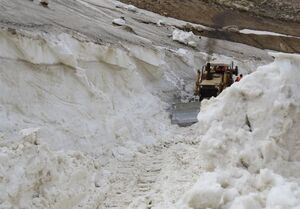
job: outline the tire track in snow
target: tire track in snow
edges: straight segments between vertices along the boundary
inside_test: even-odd
[[[156,201],[163,201],[161,193],[162,179],[166,177],[165,168],[170,169],[170,165],[178,164],[182,163],[178,159],[177,151],[179,146],[182,146],[177,144],[183,144],[188,147],[197,145],[197,143],[182,141],[176,143],[169,143],[167,142],[145,147],[143,151],[137,153],[133,159],[120,161],[121,160],[114,159],[110,164],[111,170],[117,170],[112,176],[110,182],[110,188],[106,195],[106,197],[102,207],[99,208],[112,209],[139,208],[143,205],[145,209],[151,209],[154,203],[159,203]],[[194,181],[189,174],[187,176],[185,172],[180,171],[183,175],[169,176],[171,180],[176,182],[181,188],[186,188]]]
[[[116,171],[113,176],[114,181],[112,181],[110,185],[110,189],[106,196],[104,203],[104,208],[111,209],[109,208],[121,209],[127,208],[136,198],[145,201],[146,205],[150,203],[146,201],[148,200],[153,192],[152,190],[162,169],[164,160],[162,154],[163,147],[149,147],[145,153],[140,153],[131,160],[127,161],[123,161],[111,162],[117,164],[113,167]]]

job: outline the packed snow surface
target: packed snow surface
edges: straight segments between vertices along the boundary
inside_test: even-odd
[[[22,21],[35,23],[28,26],[6,23],[0,30],[0,185],[0,208],[65,209],[83,208],[174,209],[202,209],[206,208],[221,209],[300,209],[300,144],[299,140],[300,112],[299,74],[300,56],[287,54],[270,54],[276,59],[273,63],[256,68],[270,62],[270,56],[265,51],[234,43],[214,40],[216,51],[225,55],[207,54],[201,51],[210,39],[204,37],[200,39],[192,34],[173,28],[178,24],[187,24],[163,17],[126,5],[112,1],[74,1],[70,5],[85,12],[78,25],[85,26],[86,35],[73,25],[73,21],[61,21],[69,30],[47,27],[41,29],[38,25],[61,17],[77,15],[77,11],[54,1],[50,2],[50,9],[41,11],[43,18],[36,18],[30,15],[38,13],[40,8],[35,3],[16,0],[23,5],[29,4],[35,11],[22,17]],[[176,94],[192,94],[196,72],[209,58],[216,62],[235,62],[245,74],[253,72],[215,98],[202,102],[197,124],[187,129],[170,125],[167,110]],[[126,17],[126,27],[114,27],[111,21],[122,16]],[[102,41],[95,41],[96,34],[101,36]],[[20,13],[14,13],[13,17],[5,14],[13,20]],[[15,2],[4,0],[9,6]],[[63,11],[63,16],[57,11]]]

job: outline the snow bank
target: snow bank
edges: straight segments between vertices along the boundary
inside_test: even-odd
[[[7,140],[19,138],[19,130],[31,128],[40,127],[40,136],[51,148],[60,149],[71,149],[101,153],[117,144],[124,146],[130,141],[134,141],[138,144],[150,143],[155,141],[156,135],[164,135],[169,124],[168,114],[164,111],[165,105],[154,93],[152,83],[159,84],[162,75],[163,55],[154,49],[148,50],[128,45],[121,47],[116,47],[109,45],[99,45],[76,38],[66,34],[51,35],[44,33],[29,33],[22,31],[13,34],[3,29],[0,33],[1,80],[0,85],[2,90],[0,94],[1,114],[0,130]]]
[[[178,29],[176,29],[173,31],[172,38],[174,41],[178,41],[180,43],[194,47],[198,46],[197,45],[197,36],[194,35],[192,31],[188,32],[183,31]]]
[[[97,208],[101,200],[103,202],[105,187],[101,179],[99,179],[100,170],[99,165],[96,160],[77,152],[54,152],[48,149],[47,145],[42,145],[35,134],[30,134],[22,139],[20,142],[0,146],[0,175],[1,179],[0,184],[0,208],[27,208],[38,209],[42,208],[65,209],[78,208],[84,205],[84,208]]]
[[[217,98],[202,102],[201,110],[198,116],[199,123],[194,127],[199,136],[198,140],[200,141],[199,150],[200,155],[197,159],[199,163],[206,171],[200,177],[199,181],[184,198],[182,202],[187,208],[228,208],[232,209],[243,208],[299,208],[300,202],[300,143],[299,139],[300,131],[300,94],[298,89],[300,82],[299,70],[300,62],[300,55],[272,54],[276,59],[274,63],[261,67],[255,72],[245,77],[238,83],[233,84],[231,88],[227,89]]]
[[[186,193],[182,201],[178,204],[178,208],[208,208],[251,209],[257,209],[286,208],[295,209],[299,207],[300,190],[299,185],[294,182],[289,182],[281,176],[267,169],[263,169],[257,174],[252,174],[242,169],[234,168],[235,169],[221,170],[217,170],[213,172],[204,173],[198,181],[190,191]]]

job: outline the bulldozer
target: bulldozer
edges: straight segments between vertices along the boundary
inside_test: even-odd
[[[207,99],[214,96],[215,97],[219,95],[223,90],[230,86],[231,86],[234,81],[233,79],[233,75],[238,75],[238,66],[234,67],[233,63],[229,64],[219,63],[208,63],[202,67],[201,72],[199,69],[197,72],[197,77],[196,81],[195,86],[194,96],[198,96],[200,100]]]
[[[233,61],[231,64],[219,63],[208,63],[201,68],[202,69],[197,71],[197,76],[195,84],[194,95],[191,100],[187,103],[176,103],[172,105],[171,120],[172,124],[177,124],[180,126],[188,126],[193,124],[197,122],[197,116],[200,110],[200,104],[203,99],[207,99],[218,96],[223,90],[232,85],[234,81],[233,79],[233,75],[238,75],[238,66],[234,66]]]

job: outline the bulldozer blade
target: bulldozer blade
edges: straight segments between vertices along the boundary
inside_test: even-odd
[[[200,111],[200,102],[192,102],[188,103],[179,103],[173,104],[171,114],[171,123],[173,124],[177,124],[180,126],[184,127],[189,126],[197,122],[198,122],[197,117],[197,116]]]

